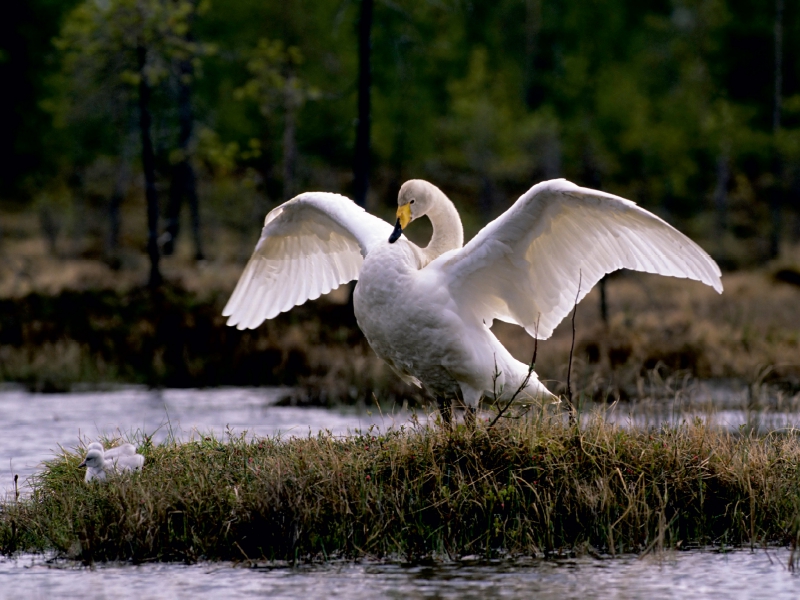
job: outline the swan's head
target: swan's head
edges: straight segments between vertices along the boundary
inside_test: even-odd
[[[434,205],[437,194],[442,195],[441,191],[434,185],[424,180],[409,180],[402,185],[398,195],[397,222],[388,242],[393,243],[398,239],[407,225],[412,221],[427,214]]]
[[[83,461],[78,467],[102,468],[104,464],[104,455],[102,451],[94,448],[88,451]]]
[[[104,452],[104,446],[99,442],[91,442],[87,447],[87,451],[94,449],[99,451]]]

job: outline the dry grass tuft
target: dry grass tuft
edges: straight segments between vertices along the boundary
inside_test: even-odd
[[[338,439],[327,434],[301,439],[204,438],[189,443],[152,446],[145,438],[141,448],[147,460],[143,473],[113,479],[106,485],[85,485],[76,453],[67,452],[50,462],[34,482],[32,497],[5,504],[0,513],[0,549],[5,553],[51,549],[86,562],[109,560],[149,561],[242,560],[315,560],[336,557],[400,557],[413,560],[433,555],[545,554],[560,551],[647,552],[655,548],[797,542],[800,529],[800,437],[795,431],[764,436],[730,434],[711,429],[699,420],[674,428],[647,431],[622,429],[595,417],[572,427],[560,416],[503,422],[490,430],[482,422],[474,432],[460,426],[451,433],[418,425],[378,435],[371,431]]]
[[[300,403],[373,402],[373,392],[381,403],[418,402],[422,396],[400,382],[371,350],[358,329],[343,289],[337,297],[306,303],[252,331],[240,332],[226,326],[221,313],[228,292],[208,290],[202,295],[179,285],[168,285],[155,294],[145,288],[63,291],[57,295],[32,294],[19,298],[0,299],[0,381],[17,381],[37,390],[68,390],[73,382],[133,382],[159,386],[258,385],[295,385]],[[734,379],[742,386],[767,384],[790,396],[800,392],[800,289],[758,272],[726,275],[726,292],[721,296],[697,283],[637,274],[617,276],[608,283],[609,323],[601,322],[596,289],[578,307],[572,384],[577,396],[595,400],[639,398],[652,373],[663,379]],[[554,392],[564,393],[571,337],[571,322],[567,318],[550,339],[540,343],[536,370]],[[497,322],[493,330],[518,359],[529,361],[534,341],[520,328]]]

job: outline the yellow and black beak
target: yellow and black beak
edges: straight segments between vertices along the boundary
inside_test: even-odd
[[[395,227],[389,238],[389,243],[393,243],[397,241],[401,235],[403,230],[411,220],[411,210],[409,204],[405,204],[399,207],[396,214],[397,218]]]

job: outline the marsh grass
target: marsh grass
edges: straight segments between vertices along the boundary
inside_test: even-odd
[[[19,382],[36,391],[66,391],[79,384],[142,383],[153,386],[196,387],[223,385],[289,385],[296,391],[289,402],[322,405],[372,403],[374,393],[383,404],[404,403],[418,407],[425,399],[417,388],[403,384],[373,352],[358,329],[346,293],[308,303],[263,324],[257,330],[241,332],[227,326],[220,313],[229,292],[206,290],[203,294],[178,285],[166,285],[156,294],[146,288],[65,290],[56,295],[33,293],[23,297],[0,298],[0,381]],[[565,393],[570,364],[572,394],[602,402],[618,399],[632,401],[648,393],[650,377],[731,380],[742,385],[768,385],[789,396],[800,392],[800,366],[798,362],[800,287],[773,282],[761,272],[726,275],[726,292],[721,296],[699,284],[666,278],[619,275],[609,283],[610,323],[599,322],[594,290],[577,310],[574,361],[569,360],[573,340],[571,319],[565,319],[551,338],[540,342],[536,371],[554,393]],[[493,329],[505,346],[521,361],[529,362],[535,342],[519,327],[496,322]]]
[[[32,495],[7,501],[0,512],[0,548],[3,553],[51,550],[82,561],[309,560],[367,557],[393,557],[408,560],[439,556],[518,554],[538,556],[556,552],[644,553],[664,547],[728,546],[796,543],[800,529],[800,437],[795,431],[759,436],[727,433],[711,428],[698,419],[674,428],[627,430],[590,416],[570,425],[562,415],[539,415],[535,418],[502,420],[490,429],[481,421],[473,432],[460,425],[451,432],[418,423],[382,434],[370,430],[341,438],[326,434],[304,438],[203,437],[189,442],[154,445],[145,437],[139,449],[147,457],[143,472],[114,478],[105,485],[84,484],[78,452],[63,451],[32,482]]]

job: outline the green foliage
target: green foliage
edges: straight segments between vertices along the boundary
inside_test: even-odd
[[[143,73],[138,63],[137,48],[144,47],[148,53],[148,63],[144,68],[144,75],[153,87],[168,76],[170,70],[169,63],[174,60],[195,60],[198,68],[201,64],[197,57],[213,52],[213,45],[193,42],[189,35],[192,20],[207,9],[206,5],[197,6],[195,2],[162,0],[107,0],[102,2],[84,2],[68,15],[63,25],[60,36],[54,40],[54,45],[61,54],[65,71],[72,74],[84,69],[113,84],[118,82],[137,86]]]
[[[131,133],[135,130],[137,87],[143,76],[153,88],[163,87],[170,77],[181,77],[185,83],[201,74],[201,58],[214,53],[214,44],[194,41],[190,34],[192,22],[208,9],[205,3],[198,6],[195,2],[168,0],[110,0],[102,2],[87,1],[80,4],[66,16],[60,34],[53,42],[61,61],[61,71],[50,80],[51,96],[42,101],[42,106],[52,114],[55,127],[64,132],[62,139],[78,166],[88,164],[104,154],[112,155],[133,154],[123,147],[131,144]],[[193,66],[192,73],[178,72],[176,63],[188,60]],[[162,112],[167,99],[161,98]]]
[[[745,206],[750,234],[763,234],[769,201],[776,186],[786,193],[800,184],[800,63],[791,49],[800,32],[800,10],[788,5],[784,16],[783,129],[773,134],[773,4],[725,0],[676,0],[666,3],[611,0],[576,5],[510,0],[488,3],[377,2],[372,35],[373,90],[372,137],[373,191],[390,204],[402,180],[427,176],[481,213],[494,214],[537,179],[560,176],[604,188],[686,219],[714,209],[713,196],[719,186],[730,194],[730,209]],[[102,155],[119,156],[131,129],[130,107],[140,73],[134,49],[144,43],[149,54],[144,74],[157,89],[154,105],[157,150],[163,165],[174,161],[174,61],[190,59],[194,66],[193,98],[206,176],[260,173],[259,193],[276,201],[282,177],[297,178],[295,188],[317,187],[347,192],[354,143],[357,67],[357,2],[290,0],[274,3],[245,0],[197,4],[183,0],[86,0],[67,13],[54,45],[61,71],[49,80],[51,93],[41,100],[54,117],[61,178]],[[729,177],[720,180],[719,160],[730,166]],[[774,156],[784,164],[776,179]],[[742,235],[748,227],[731,227]],[[283,174],[274,168],[283,160]]]
[[[309,87],[299,80],[296,74],[297,69],[304,61],[302,53],[297,46],[284,47],[283,42],[260,39],[247,64],[247,69],[252,78],[233,93],[237,99],[250,98],[257,102],[262,115],[268,118],[278,108],[286,107],[299,108],[308,99],[316,99],[320,94],[314,87]]]

